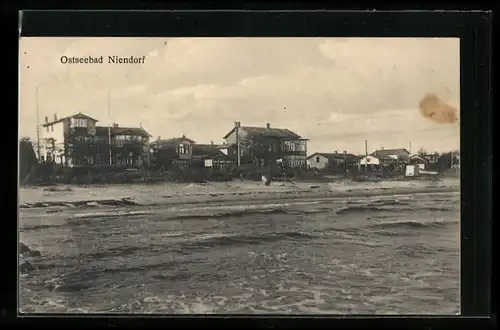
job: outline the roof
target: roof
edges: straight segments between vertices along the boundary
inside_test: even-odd
[[[55,124],[63,121],[67,119],[76,118],[89,119],[93,121],[97,122],[99,121],[95,119],[80,112],[79,113],[72,115],[60,118],[56,120],[47,122],[42,125],[42,127],[46,127],[49,125]]]
[[[409,151],[404,148],[399,148],[401,149],[389,149],[377,150],[370,155],[375,156],[380,159],[380,157],[391,155],[397,155],[395,154],[405,153],[410,154]]]
[[[235,143],[231,144],[221,144],[217,146],[219,149],[225,149],[230,147],[236,145]]]
[[[388,160],[395,161],[396,159],[391,157],[388,155],[377,155],[379,156],[372,154],[369,155],[361,157],[363,158],[370,157],[376,158],[380,160]]]
[[[293,132],[288,129],[278,128],[257,127],[249,126],[241,126],[240,129],[244,130],[248,134],[253,136],[258,135],[268,137],[286,138],[293,139],[302,139],[301,136]],[[234,128],[226,134],[223,138],[227,139],[228,136],[234,132],[235,128]]]
[[[213,158],[221,156],[225,156],[225,154],[221,152],[218,146],[219,145],[205,144],[194,144],[193,147],[193,155],[205,157],[209,157]]]
[[[197,143],[193,140],[186,137],[173,137],[175,138],[166,139],[162,139],[154,141],[151,143],[152,145],[159,144],[165,145],[166,144],[176,145],[180,144],[184,141],[187,141],[191,143],[192,144],[193,144]]]
[[[344,155],[344,153],[315,153],[306,158],[309,159],[315,156],[320,155],[330,160],[341,159],[347,158],[352,159],[357,158],[357,156],[349,153]]]
[[[111,135],[129,135],[145,137],[151,137],[151,135],[141,127],[114,127],[100,126],[96,126],[96,135],[101,136],[107,136],[109,133],[109,129],[111,129]]]

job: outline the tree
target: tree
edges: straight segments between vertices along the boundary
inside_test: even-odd
[[[441,153],[438,159],[438,164],[440,169],[443,170],[450,169],[452,166],[452,152]]]
[[[423,158],[427,155],[427,151],[423,148],[420,148],[417,153],[417,155]]]
[[[73,164],[84,164],[87,157],[91,156],[95,156],[96,152],[97,145],[90,137],[80,136],[72,136],[66,140],[64,146],[64,150],[67,157],[71,159]]]
[[[270,165],[276,163],[277,149],[276,141],[272,138],[267,137],[262,135],[253,135],[240,141],[240,146],[246,149],[248,154],[252,159],[254,163],[262,167],[266,165]]]

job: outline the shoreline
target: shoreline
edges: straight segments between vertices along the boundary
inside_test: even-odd
[[[89,197],[84,199],[66,200],[62,197],[58,200],[36,201],[28,201],[19,205],[20,210],[45,208],[52,207],[78,208],[85,207],[118,207],[123,206],[132,207],[155,207],[181,205],[206,204],[215,204],[219,203],[281,201],[308,200],[316,201],[321,200],[330,200],[342,198],[351,198],[356,197],[363,198],[379,196],[391,196],[417,194],[450,193],[460,193],[460,187],[456,186],[442,186],[440,187],[409,187],[387,188],[357,189],[340,191],[332,189],[327,191],[319,189],[312,188],[305,190],[268,191],[264,190],[253,191],[245,190],[229,192],[212,192],[157,196],[156,200],[141,200],[141,198],[130,196],[102,199]]]

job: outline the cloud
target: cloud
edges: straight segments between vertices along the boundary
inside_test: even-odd
[[[154,135],[175,136],[182,132],[198,141],[219,141],[236,119],[247,125],[263,125],[267,120],[274,126],[290,128],[311,139],[311,147],[324,148],[328,144],[345,144],[365,136],[396,141],[395,134],[403,137],[414,135],[424,143],[436,143],[435,135],[447,143],[445,136],[458,137],[453,128],[437,127],[419,115],[419,101],[427,93],[435,93],[448,103],[459,108],[459,39],[331,38],[26,38],[20,40],[21,58],[21,133],[33,136],[35,119],[35,86],[40,88],[39,106],[42,116],[56,112],[60,116],[81,111],[107,121],[107,92],[111,95],[112,119],[124,125],[135,125],[141,121]],[[62,65],[59,60],[61,55],[74,56],[100,55],[135,56],[147,55],[145,65]],[[430,130],[420,136],[420,128]]]

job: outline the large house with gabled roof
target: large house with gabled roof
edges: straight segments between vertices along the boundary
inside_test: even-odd
[[[143,127],[121,127],[116,124],[109,126],[97,126],[98,120],[82,113],[78,113],[67,117],[57,118],[56,114],[52,120],[45,116],[45,121],[41,126],[40,161],[52,162],[66,166],[124,165],[131,167],[139,167],[149,163],[149,148],[148,143],[151,136]]]
[[[237,156],[238,144],[240,152],[240,163],[257,162],[263,164],[267,162],[273,162],[282,163],[284,167],[293,168],[305,168],[307,155],[307,139],[288,129],[271,127],[268,122],[265,127],[245,126],[236,121],[234,127],[222,138],[226,141],[220,148],[226,154],[232,156]]]

